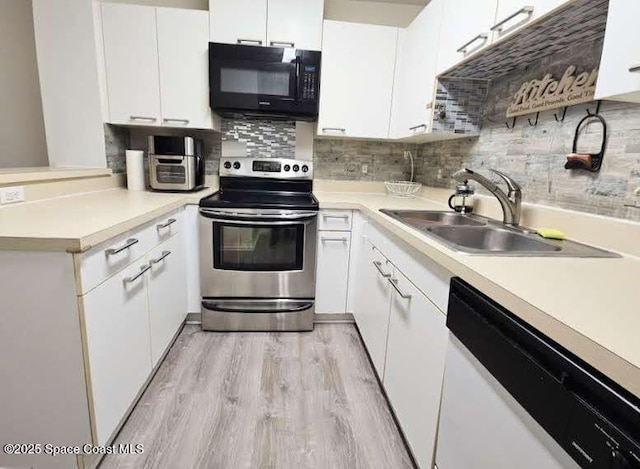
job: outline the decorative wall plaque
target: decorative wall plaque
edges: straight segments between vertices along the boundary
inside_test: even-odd
[[[547,74],[541,79],[536,79],[523,83],[507,108],[506,117],[517,116],[593,101],[599,68],[595,68],[590,72],[575,73],[577,66],[570,65],[560,79],[553,78],[552,74]]]

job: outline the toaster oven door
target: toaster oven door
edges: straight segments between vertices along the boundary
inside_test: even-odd
[[[150,184],[153,189],[160,190],[193,190],[196,186],[197,162],[197,158],[192,156],[168,155],[151,155],[149,160],[150,180]]]

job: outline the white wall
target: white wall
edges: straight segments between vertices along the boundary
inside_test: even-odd
[[[52,167],[106,167],[106,155],[97,49],[95,40],[96,34],[94,22],[94,2],[90,0],[33,0],[33,11],[35,38],[49,162]]]
[[[398,27],[406,27],[417,15],[424,7],[423,5],[396,3],[376,2],[349,0],[325,0],[325,19],[343,21],[391,26]]]
[[[31,0],[0,0],[0,141],[3,145],[0,149],[0,168],[44,166],[48,165],[44,126],[35,48]]]

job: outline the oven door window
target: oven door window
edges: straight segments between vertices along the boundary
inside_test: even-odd
[[[302,270],[303,266],[304,241],[305,233],[304,224],[270,225],[244,225],[213,222],[214,269],[244,271],[289,271]]]

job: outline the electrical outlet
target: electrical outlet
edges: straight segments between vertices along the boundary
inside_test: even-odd
[[[440,180],[443,178],[442,169],[439,168],[437,172],[437,179]]]
[[[367,174],[368,172],[368,166],[367,164],[363,164],[361,170],[363,174]]]
[[[9,204],[13,203],[22,202],[25,200],[24,190],[24,186],[16,186],[14,187],[0,188],[0,204]]]

